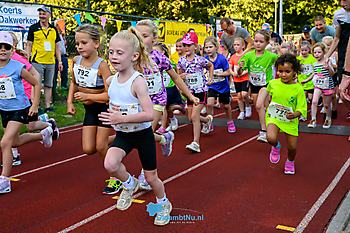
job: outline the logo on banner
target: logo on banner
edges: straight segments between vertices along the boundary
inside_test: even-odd
[[[165,36],[166,32],[165,34],[166,31],[165,22],[159,22],[158,35],[158,41],[161,42],[165,42]]]

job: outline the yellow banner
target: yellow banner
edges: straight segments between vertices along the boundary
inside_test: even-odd
[[[175,44],[177,40],[177,39],[182,38],[185,33],[187,33],[190,28],[194,29],[198,37],[198,42],[199,44],[203,44],[206,37],[210,36],[214,33],[212,33],[211,26],[207,25],[196,24],[188,23],[184,23],[168,21],[159,21],[158,41],[167,44]]]

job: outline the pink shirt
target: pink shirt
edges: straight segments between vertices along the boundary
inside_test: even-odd
[[[30,71],[29,70],[32,66],[26,58],[22,56],[15,52],[13,56],[11,58],[12,60],[20,62],[25,65],[26,70]],[[25,93],[29,100],[31,99],[31,93],[32,85],[26,81],[27,80],[22,79],[23,84]]]

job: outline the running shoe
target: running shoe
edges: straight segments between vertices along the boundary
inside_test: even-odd
[[[39,119],[40,121],[48,123],[49,122],[49,118],[47,114],[45,113],[40,115],[39,114]]]
[[[116,178],[114,177],[109,177],[111,178],[105,181],[109,183],[108,184],[104,190],[103,189],[103,194],[107,194],[109,195],[114,194],[118,192],[122,189],[123,184]]]
[[[350,143],[350,137],[349,135],[348,140]]]
[[[56,122],[54,118],[50,118],[48,122],[51,123],[53,132],[52,137],[53,140],[57,140],[59,137],[59,130],[57,126]]]
[[[134,180],[134,185],[133,187],[129,189],[124,186],[123,185],[123,190],[117,201],[117,209],[121,210],[125,210],[129,208],[131,206],[132,202],[132,197],[134,193],[138,190],[140,185],[138,180],[134,177],[132,177]]]
[[[201,114],[206,114],[207,113],[206,108],[207,107],[203,107],[201,110]]]
[[[227,122],[228,132],[232,133],[236,132],[236,129],[233,121],[229,122]]]
[[[339,98],[338,102],[339,104],[343,104],[343,102],[341,98]]]
[[[157,131],[156,129],[156,133],[161,134],[167,133],[166,132],[166,131],[162,125]]]
[[[220,107],[220,103],[216,103],[215,105],[214,103],[214,108],[220,109],[221,105]]]
[[[174,120],[170,120],[170,125],[169,126],[171,126],[171,130],[167,130],[168,131],[173,131],[177,130],[178,126],[178,120],[175,118]],[[168,129],[170,127],[166,128]]]
[[[1,175],[0,178],[0,193],[2,194],[11,192],[11,186],[10,179],[7,177]]]
[[[327,120],[327,118],[324,122],[323,127],[325,129],[327,129],[331,127],[331,120]]]
[[[169,204],[161,204],[163,207],[161,212],[157,213],[157,214],[154,221],[154,225],[162,226],[167,225],[170,221],[170,214],[172,210],[172,205],[169,200],[168,203]]]
[[[239,120],[244,120],[245,118],[245,113],[244,112],[240,112],[238,117],[236,118]]]
[[[186,149],[191,151],[199,153],[200,151],[200,146],[198,145],[199,144],[193,141],[192,143],[186,146]]]
[[[145,178],[145,176],[143,172],[141,172],[138,178],[138,180],[140,184],[140,189],[146,190],[150,190],[152,189],[150,185],[148,183]]]
[[[47,127],[41,131],[42,137],[43,135],[43,140],[41,141],[44,145],[44,146],[48,148],[49,147],[51,147],[52,143],[52,139],[53,131],[51,127],[49,126]]]
[[[214,129],[214,127],[212,123],[210,126],[210,131],[211,133]]]
[[[278,163],[280,159],[280,151],[281,147],[277,148],[276,148],[273,146],[272,146],[270,154],[270,162],[273,163]]]
[[[166,141],[163,145],[162,143],[162,152],[164,156],[169,156],[171,154],[172,150],[172,144],[174,140],[174,133],[172,132],[168,132],[162,135],[165,137]]]
[[[300,116],[299,121],[303,121],[303,122],[307,121],[307,118],[306,118],[302,116]]]
[[[208,122],[203,124],[203,127],[201,131],[202,133],[207,134],[210,132],[210,126],[212,125],[213,117],[211,115],[207,115]]]
[[[291,162],[287,160],[285,164],[285,169],[284,173],[287,174],[295,174],[294,162]]]
[[[252,112],[251,106],[247,107],[245,109],[245,117],[249,118],[250,116],[251,118]]]
[[[17,157],[13,157],[13,161],[12,166],[14,166],[21,165],[21,161],[19,155],[20,155],[19,153]],[[1,168],[3,165],[3,164],[1,161],[0,164]]]
[[[259,135],[257,139],[257,141],[265,143],[269,142],[267,141],[266,132],[265,131],[261,131],[260,130]]]
[[[55,114],[56,111],[50,107],[49,108],[45,108],[44,111],[44,113],[49,112],[54,112]]]
[[[308,127],[309,128],[315,128],[316,126],[316,120],[313,119],[309,122]]]

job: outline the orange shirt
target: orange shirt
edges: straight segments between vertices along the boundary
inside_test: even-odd
[[[235,55],[232,55],[229,61],[229,64],[232,65],[232,68],[235,72],[235,66],[236,68],[238,67],[238,63],[239,59],[245,54],[243,54],[240,56],[236,55],[238,54],[233,54]],[[247,73],[246,75],[243,76],[239,78],[240,77],[233,77],[234,82],[238,82],[249,81],[249,77]]]

